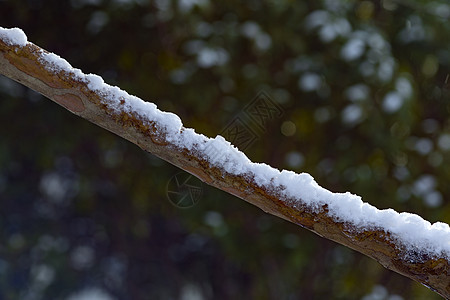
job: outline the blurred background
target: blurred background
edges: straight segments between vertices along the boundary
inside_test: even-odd
[[[74,0],[70,1],[0,0],[0,27],[22,27],[30,41],[61,56],[86,73],[100,74],[107,82],[179,115],[186,126],[211,137],[218,135],[263,90],[283,111],[255,133],[258,137],[245,151],[249,158],[278,168],[310,173],[321,186],[336,192],[351,191],[375,206],[416,213],[430,221],[450,222],[450,121],[450,6],[447,0],[390,0],[378,1],[334,0],[277,1],[145,0]],[[124,140],[72,114],[47,99],[4,77],[0,77],[0,299],[392,299],[440,299],[437,295],[421,285],[388,270],[359,253],[319,237],[306,230],[272,216],[232,196],[204,185],[196,205],[184,209],[174,206],[167,197],[171,180],[180,170]]]

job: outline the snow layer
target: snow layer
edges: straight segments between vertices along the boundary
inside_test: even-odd
[[[144,122],[155,124],[157,129],[165,136],[166,141],[179,148],[185,149],[192,154],[202,157],[212,165],[222,169],[230,174],[243,176],[254,180],[258,186],[280,193],[294,206],[305,205],[316,211],[320,211],[323,205],[328,205],[328,214],[337,221],[352,224],[361,230],[379,229],[391,234],[391,237],[401,243],[410,253],[425,253],[438,256],[444,255],[450,259],[450,228],[448,224],[437,222],[433,224],[414,214],[406,213],[399,213],[391,209],[380,210],[370,204],[363,202],[360,197],[349,193],[333,193],[319,186],[311,175],[304,173],[299,174],[285,170],[280,171],[265,164],[251,162],[245,154],[241,152],[222,137],[218,135],[213,139],[197,133],[192,129],[184,128],[180,119],[177,115],[159,110],[155,104],[144,101],[118,88],[106,84],[101,77],[91,74],[85,75],[78,69],[72,68],[67,61],[54,54],[41,51],[41,59],[46,63],[48,71],[61,72],[67,72],[86,83],[90,89],[100,94],[105,104],[112,110],[118,113],[123,111],[134,114]],[[22,46],[26,44],[26,37],[20,29],[4,29],[0,27],[0,37],[12,45]]]
[[[14,28],[8,29],[0,27],[0,39],[1,39],[9,45],[12,46],[16,45],[21,47],[26,45],[27,43],[27,37],[24,32],[20,29],[18,28]]]

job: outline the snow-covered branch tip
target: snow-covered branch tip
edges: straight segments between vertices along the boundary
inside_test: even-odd
[[[209,138],[189,128],[185,128],[177,115],[159,110],[155,104],[141,100],[116,87],[108,85],[97,75],[85,74],[80,70],[72,67],[67,61],[32,44],[21,30],[0,28],[0,73],[5,75],[37,91],[76,114],[123,137],[144,149],[193,174],[210,184],[239,197],[259,207],[265,211],[305,227],[322,236],[357,250],[377,260],[386,267],[422,283],[445,297],[450,297],[450,228],[448,224],[439,222],[433,224],[414,214],[385,209],[381,210],[365,202],[358,196],[348,193],[334,193],[323,188],[308,174],[276,169],[266,164],[253,162],[243,153],[220,136]]]

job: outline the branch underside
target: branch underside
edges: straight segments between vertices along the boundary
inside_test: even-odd
[[[40,57],[44,50],[30,43],[23,47],[11,46],[0,39],[0,73],[34,90],[59,104],[73,113],[118,135],[137,145],[144,150],[194,175],[208,184],[238,197],[260,208],[266,212],[306,228],[317,234],[358,251],[374,259],[387,268],[423,284],[447,299],[450,299],[450,270],[448,257],[428,257],[420,252],[412,253],[406,249],[382,229],[359,228],[353,225],[336,221],[328,213],[327,205],[315,210],[286,198],[274,189],[259,187],[251,177],[232,175],[212,165],[200,156],[167,142],[151,121],[143,120],[137,115],[127,112],[120,112],[109,110],[102,95],[90,89],[87,84],[74,74],[66,71],[50,69]]]

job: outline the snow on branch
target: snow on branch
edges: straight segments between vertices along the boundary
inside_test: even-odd
[[[185,128],[177,115],[159,110],[155,104],[141,100],[116,87],[106,84],[101,77],[91,74],[85,74],[80,70],[72,67],[66,60],[27,41],[26,35],[19,28],[5,29],[0,27],[0,73],[37,91],[74,113],[125,138],[145,150],[193,174],[209,184],[237,196],[267,212],[302,226],[322,236],[352,248],[378,261],[386,267],[422,283],[445,297],[450,297],[450,228],[448,224],[439,222],[433,224],[414,214],[397,212],[392,209],[379,210],[351,193],[333,193],[319,186],[309,174],[276,169],[266,164],[252,162],[241,152],[222,137],[209,138],[189,128]]]

